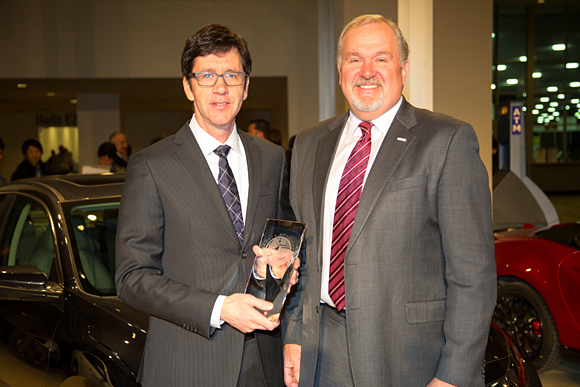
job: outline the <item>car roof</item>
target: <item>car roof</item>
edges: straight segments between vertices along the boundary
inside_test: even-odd
[[[110,174],[79,174],[57,175],[48,176],[24,179],[6,184],[0,186],[0,192],[13,191],[23,192],[24,191],[39,191],[47,193],[48,190],[61,201],[68,201],[86,199],[91,199],[107,197],[120,196],[125,178],[125,174]]]

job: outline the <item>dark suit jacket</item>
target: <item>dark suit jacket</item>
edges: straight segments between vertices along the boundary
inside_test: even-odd
[[[447,116],[416,108],[403,101],[378,153],[364,187],[346,253],[345,270],[346,314],[350,362],[356,386],[422,387],[435,377],[459,386],[483,386],[482,367],[490,322],[495,303],[496,285],[490,195],[486,170],[479,156],[477,138],[471,126]],[[322,211],[326,182],[340,135],[346,123],[347,114],[328,120],[302,132],[297,138],[293,150],[290,198],[297,220],[308,223],[305,261],[302,268],[298,292],[287,307],[289,317],[285,321],[285,342],[302,344],[300,386],[313,386],[319,347],[319,314],[321,279],[321,251]]]
[[[241,364],[244,344],[244,334],[225,323],[221,329],[210,329],[210,317],[217,296],[244,292],[254,260],[252,246],[258,244],[267,218],[293,218],[287,195],[286,161],[283,149],[266,141],[239,131],[246,153],[250,184],[243,243],[241,247],[221,194],[204,157],[189,127],[185,125],[178,133],[131,156],[120,208],[116,255],[117,263],[116,284],[119,297],[129,304],[152,315],[148,332],[143,365],[145,386],[236,386]],[[268,386],[282,385],[281,343],[280,333],[278,329],[273,332],[255,333]]]

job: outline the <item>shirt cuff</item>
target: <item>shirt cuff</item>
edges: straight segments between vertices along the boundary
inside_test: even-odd
[[[215,302],[212,312],[211,317],[210,323],[211,327],[220,329],[222,324],[224,323],[224,321],[220,319],[221,315],[221,312],[225,298],[225,296],[223,295],[219,295]]]

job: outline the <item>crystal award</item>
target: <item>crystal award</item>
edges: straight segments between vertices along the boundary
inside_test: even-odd
[[[253,268],[246,289],[246,293],[273,303],[275,308],[265,313],[266,317],[277,319],[283,307],[290,284],[290,279],[294,271],[294,263],[300,252],[306,229],[306,223],[274,219],[267,219],[263,234],[259,246],[262,250],[263,256],[255,258]]]

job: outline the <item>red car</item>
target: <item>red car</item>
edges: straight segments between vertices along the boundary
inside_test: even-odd
[[[540,229],[534,227],[495,233],[495,255],[498,279],[498,297],[493,319],[508,335],[516,345],[524,359],[531,362],[540,373],[556,367],[562,360],[561,345],[580,351],[580,223],[561,225]]]

